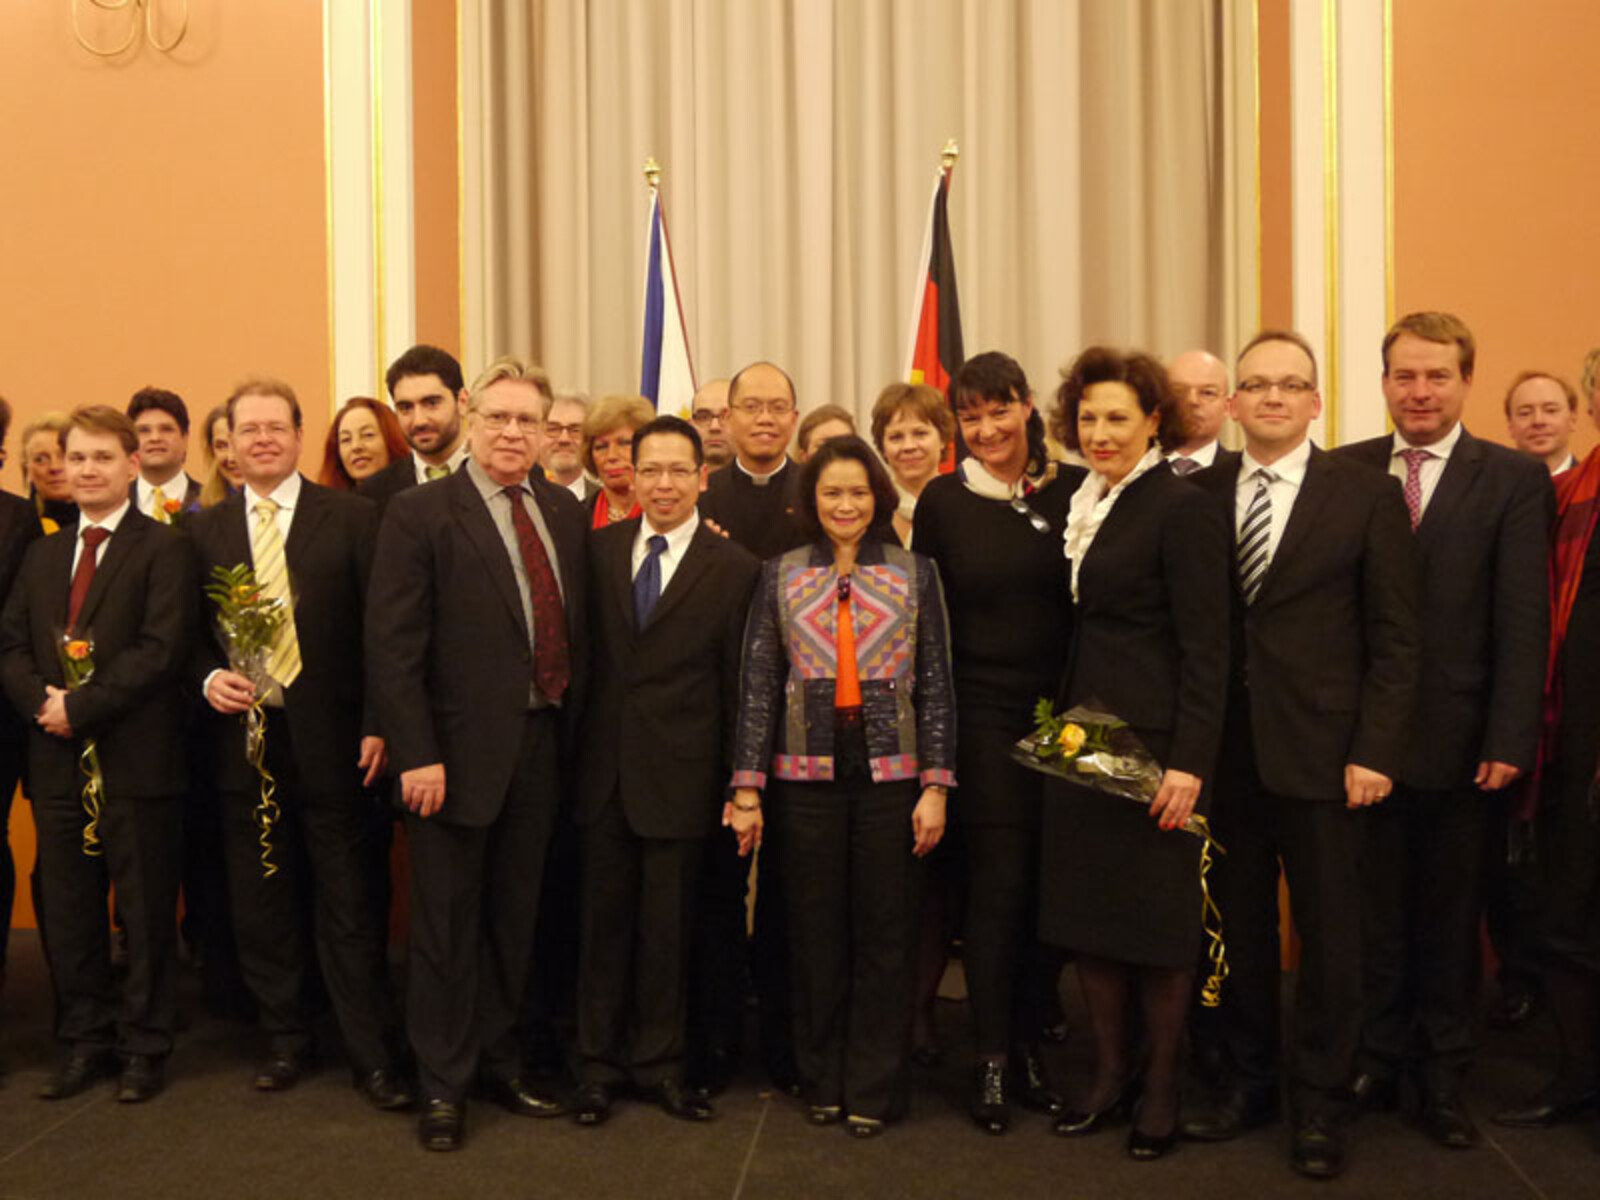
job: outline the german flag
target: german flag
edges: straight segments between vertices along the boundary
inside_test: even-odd
[[[927,228],[919,261],[921,270],[914,296],[912,325],[907,356],[907,378],[914,383],[926,383],[948,396],[949,382],[964,360],[958,292],[946,207],[953,164],[941,165],[934,186]],[[946,471],[953,469],[955,449],[952,445],[941,468]]]

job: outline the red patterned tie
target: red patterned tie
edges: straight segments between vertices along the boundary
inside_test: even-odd
[[[73,632],[81,609],[91,585],[96,569],[98,547],[111,536],[111,532],[103,527],[92,526],[85,529],[81,536],[83,546],[70,584],[67,632]]]
[[[1406,467],[1406,477],[1403,489],[1413,531],[1417,529],[1422,518],[1422,496],[1421,467],[1424,460],[1432,457],[1431,451],[1425,449],[1411,448],[1400,452]]]
[[[507,487],[504,491],[511,504],[513,523],[528,582],[535,627],[534,658],[534,681],[540,692],[549,700],[558,700],[566,690],[570,678],[569,659],[563,604],[555,574],[547,551],[525,506],[523,488]]]

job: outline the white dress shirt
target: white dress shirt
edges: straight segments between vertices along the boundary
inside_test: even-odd
[[[69,578],[76,573],[77,565],[83,549],[83,535],[89,528],[103,528],[113,535],[131,506],[131,502],[125,500],[116,510],[98,522],[88,522],[86,518],[80,521]],[[110,539],[106,538],[96,549],[96,567],[102,562]]]
[[[1419,515],[1424,515],[1450,456],[1460,439],[1463,425],[1458,421],[1446,435],[1433,445],[1414,448],[1427,450],[1431,456],[1423,459],[1420,465],[1421,497]],[[1413,448],[1397,430],[1394,435],[1390,465],[1390,474],[1398,478],[1403,487],[1407,477],[1407,467],[1401,452]]]
[[[255,505],[263,498],[272,500],[279,505],[275,518],[278,531],[286,547],[295,509],[301,492],[302,477],[297,471],[292,473],[264,498],[249,484],[244,485],[242,498],[245,511],[247,535],[253,544],[253,536],[256,523]]]
[[[156,516],[154,492],[156,485],[152,485],[141,475],[135,480],[135,485],[138,508],[145,516],[164,521],[168,518]],[[185,501],[191,481],[185,473],[181,471],[161,486],[165,500],[177,500],[181,504]]]
[[[1264,466],[1252,457],[1248,449],[1243,452],[1237,481],[1235,514],[1237,538],[1256,491],[1260,472],[1271,471],[1276,478],[1269,486],[1268,493],[1272,505],[1267,558],[1269,566],[1275,557],[1308,466],[1312,445],[1308,438],[1297,448],[1268,466]]]
[[[1131,470],[1115,485],[1108,488],[1104,477],[1091,470],[1073,496],[1063,534],[1065,554],[1071,565],[1071,584],[1073,599],[1077,602],[1079,576],[1083,560],[1087,555],[1098,532],[1119,497],[1131,483],[1163,461],[1162,451],[1152,446]]]
[[[463,438],[457,448],[443,465],[448,468],[451,475],[455,473],[467,456],[469,449],[467,439]],[[417,483],[420,485],[430,481],[427,471],[432,464],[427,463],[420,455],[413,451],[412,458]]]
[[[1214,465],[1219,449],[1219,441],[1214,439],[1204,446],[1188,454],[1175,451],[1167,456],[1168,462],[1174,462],[1181,458],[1186,458],[1196,463],[1200,469],[1208,468]]]
[[[689,518],[665,535],[668,544],[660,557],[660,588],[663,595],[685,553],[699,523],[697,510],[691,509]],[[658,533],[646,518],[642,520],[633,545],[631,578],[636,578],[648,554],[650,538]]]

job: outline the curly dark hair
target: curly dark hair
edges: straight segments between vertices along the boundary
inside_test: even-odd
[[[1032,390],[1023,368],[1011,356],[998,351],[986,351],[966,360],[949,383],[950,408],[959,416],[963,409],[988,401],[1004,404],[1020,404],[1032,399]],[[1045,469],[1049,461],[1044,418],[1035,403],[1026,426],[1028,448],[1027,475],[1037,475]],[[957,439],[964,457],[965,447],[957,428]]]
[[[1077,431],[1078,415],[1083,396],[1089,387],[1099,383],[1119,382],[1133,389],[1143,414],[1160,414],[1157,442],[1164,453],[1175,448],[1184,440],[1182,422],[1165,367],[1154,356],[1138,351],[1123,351],[1103,346],[1093,346],[1084,350],[1063,373],[1063,381],[1057,393],[1057,404],[1051,416],[1051,433],[1064,445],[1075,452],[1081,449]]]
[[[826,467],[840,461],[858,462],[865,469],[874,500],[874,514],[866,535],[869,540],[898,541],[891,522],[899,503],[899,495],[884,465],[870,445],[858,436],[851,435],[827,439],[802,465],[798,483],[798,520],[803,531],[813,539],[821,540],[826,537],[818,514],[816,493],[821,474]]]

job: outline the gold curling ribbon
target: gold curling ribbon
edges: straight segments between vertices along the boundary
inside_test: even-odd
[[[1207,818],[1199,814],[1191,816],[1184,828],[1202,839],[1199,873],[1202,896],[1202,927],[1207,941],[1206,956],[1211,965],[1211,970],[1201,989],[1201,1003],[1203,1007],[1214,1008],[1220,1006],[1222,985],[1229,973],[1223,934],[1222,916],[1209,888],[1208,878],[1213,862],[1213,851],[1225,854],[1225,849],[1212,836]]]
[[[82,842],[83,853],[90,857],[101,857],[103,851],[98,832],[104,794],[104,782],[95,739],[86,740],[79,759],[79,765],[87,777],[82,792],[82,806],[89,818],[84,827]]]
[[[265,765],[265,718],[259,698],[246,712],[247,757],[261,779],[260,798],[254,810],[254,820],[259,832],[260,859],[264,878],[272,878],[277,872],[276,864],[271,861],[271,835],[281,811],[275,800],[275,779]]]

